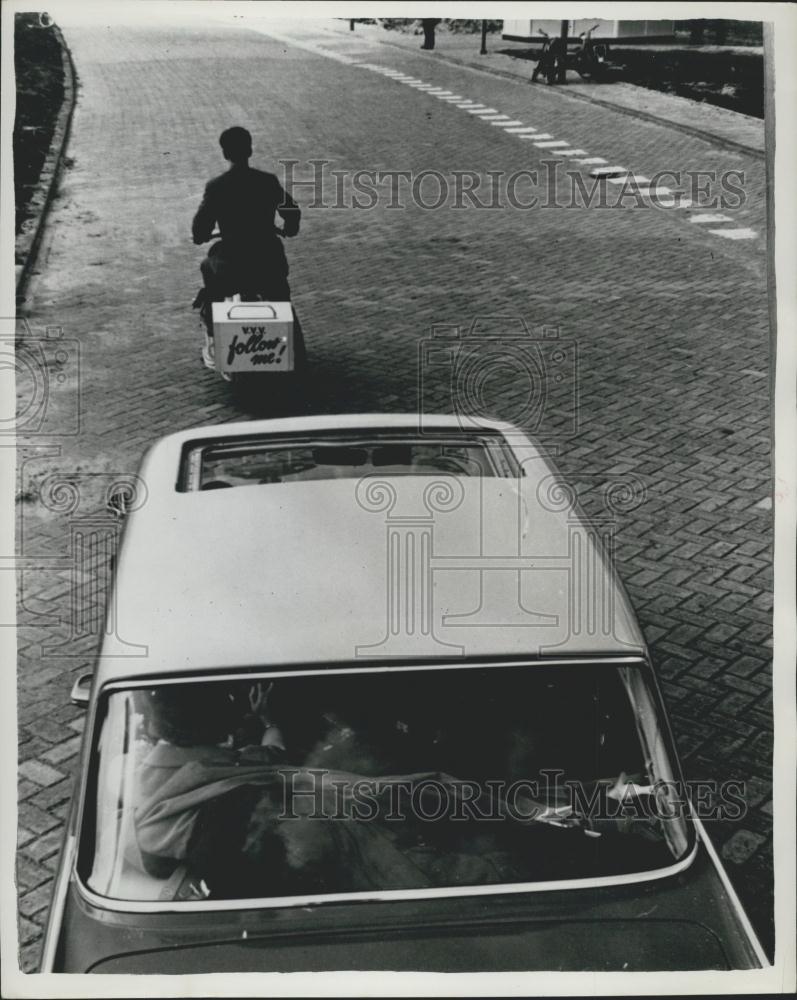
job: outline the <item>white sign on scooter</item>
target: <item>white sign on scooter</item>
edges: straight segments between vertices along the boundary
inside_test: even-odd
[[[293,310],[290,302],[232,302],[213,303],[212,309],[216,368],[222,372],[263,372],[292,371],[294,366]]]

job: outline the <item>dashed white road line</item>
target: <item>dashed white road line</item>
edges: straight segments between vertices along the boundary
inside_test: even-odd
[[[757,233],[753,230],[749,228],[723,229],[709,230],[710,234],[733,240],[753,239],[757,237]]]
[[[630,173],[624,177],[607,177],[608,183],[619,185],[631,184],[640,187],[647,187],[650,183],[650,179],[641,175],[635,175]]]
[[[694,215],[690,216],[689,221],[692,224],[712,224],[730,222],[734,221],[731,217],[722,214],[707,214],[703,215]]]
[[[668,188],[653,186],[645,184],[643,185],[629,185],[629,192],[640,195],[645,195],[651,198],[655,198],[658,206],[675,207],[682,207],[679,205],[671,204],[673,192]],[[621,197],[628,193],[624,188]]]
[[[574,157],[577,164],[591,167],[590,176],[617,185],[627,185],[640,194],[656,195],[659,207],[690,209],[694,202],[665,186],[654,185],[648,177],[634,174],[622,166],[611,166],[604,157],[586,155],[586,150],[573,147],[571,142],[556,139],[552,134],[537,131],[536,127],[523,125],[521,121],[501,113],[497,110],[397,70],[345,58],[347,62],[369,69],[432,96],[494,125],[501,126],[506,133],[522,140],[532,141],[536,148],[553,151],[563,156]],[[689,222],[698,225],[717,225],[722,224],[722,228],[707,230],[710,234],[733,240],[755,239],[758,235],[755,230],[745,227],[732,228],[724,224],[735,221],[726,214],[690,214]],[[324,55],[333,55],[325,51]]]

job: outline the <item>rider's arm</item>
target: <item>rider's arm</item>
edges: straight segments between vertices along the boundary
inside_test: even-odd
[[[209,241],[216,222],[215,211],[211,205],[211,201],[209,197],[209,186],[207,186],[202,201],[193,219],[192,228],[193,242],[196,244],[201,244]]]
[[[289,194],[279,184],[279,195],[280,199],[278,203],[277,211],[284,223],[284,235],[289,237],[297,235],[299,231],[301,212],[299,208]]]

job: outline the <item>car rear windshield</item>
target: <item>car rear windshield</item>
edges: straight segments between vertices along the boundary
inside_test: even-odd
[[[688,853],[691,835],[652,696],[642,667],[589,664],[333,671],[227,678],[114,690],[102,699],[82,836],[80,876],[93,893],[119,900],[156,902],[278,900],[337,894],[458,889],[631,875],[668,868]]]
[[[432,475],[447,473],[459,476],[516,476],[518,472],[510,450],[499,435],[379,435],[374,437],[350,435],[309,439],[267,440],[233,440],[200,443],[189,447],[184,455],[181,481],[183,490],[203,490],[257,484],[272,484],[323,479],[359,478],[369,475]]]

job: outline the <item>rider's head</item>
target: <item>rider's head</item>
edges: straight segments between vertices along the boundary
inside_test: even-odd
[[[221,135],[219,140],[224,157],[233,164],[245,164],[252,155],[252,141],[250,132],[241,126],[234,126],[224,131]]]

